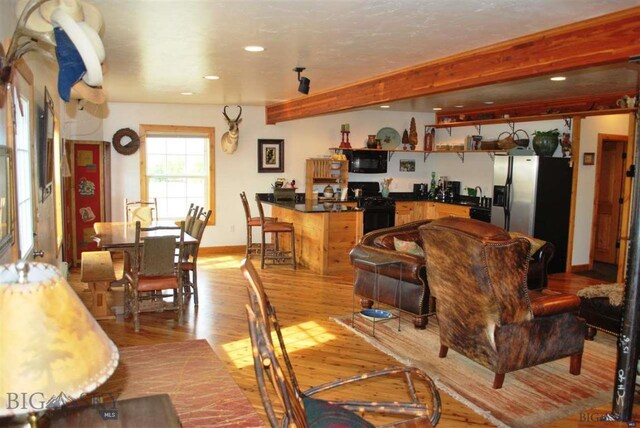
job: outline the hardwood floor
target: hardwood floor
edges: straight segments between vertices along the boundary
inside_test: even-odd
[[[352,280],[350,276],[321,276],[302,268],[294,271],[288,266],[267,268],[260,273],[283,327],[298,328],[298,336],[303,333],[291,352],[292,362],[304,389],[340,377],[398,364],[395,360],[355,337],[329,318],[349,314],[352,307]],[[258,412],[264,416],[251,361],[244,305],[248,302],[245,281],[238,268],[243,254],[204,256],[198,260],[200,305],[196,309],[191,302],[185,314],[185,323],[180,327],[173,312],[141,314],[141,331],[135,334],[132,321],[119,319],[100,321],[101,326],[119,347],[206,338]],[[490,426],[487,420],[442,392],[443,411],[440,426],[451,427]],[[550,282],[550,288],[574,293],[581,288],[599,282],[590,278],[567,274],[555,274]],[[599,426],[593,420],[612,409],[608,403],[600,408],[553,423],[552,427]],[[85,302],[89,302],[90,294],[79,280],[79,269],[72,269],[70,276],[71,283]],[[607,424],[607,426],[628,426],[625,424]]]

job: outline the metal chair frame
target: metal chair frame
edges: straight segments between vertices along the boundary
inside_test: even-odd
[[[434,426],[438,423],[441,413],[441,402],[438,390],[432,380],[421,370],[411,367],[392,367],[333,381],[302,391],[300,387],[286,349],[279,322],[274,308],[267,297],[262,281],[250,260],[244,259],[241,264],[241,270],[247,282],[250,305],[246,305],[253,352],[255,370],[262,402],[272,427],[280,425],[303,427],[307,425],[302,402],[303,398],[339,387],[367,380],[389,376],[402,376],[405,381],[410,401],[399,401],[387,402],[347,400],[329,400],[329,402],[354,412],[365,412],[412,417],[391,426]],[[284,409],[283,419],[279,422],[268,392],[266,379],[270,380]],[[423,382],[431,392],[432,403],[422,403],[416,394],[415,381]],[[275,331],[285,370],[274,350],[272,330]]]

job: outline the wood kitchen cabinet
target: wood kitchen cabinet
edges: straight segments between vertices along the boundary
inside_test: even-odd
[[[325,186],[331,185],[336,193],[335,197],[338,201],[341,195],[337,193],[339,188],[347,188],[348,180],[348,161],[344,160],[336,160],[328,158],[321,158],[317,159],[306,159],[306,165],[305,200],[312,200],[314,190],[321,194]],[[313,186],[321,186],[316,189]]]
[[[404,202],[396,202],[395,223],[396,226],[402,225],[410,222],[415,221],[415,208],[418,203],[411,201]]]
[[[462,206],[450,204],[440,203],[434,203],[435,207],[435,212],[434,219],[445,217],[457,217],[470,218],[470,208],[467,206]]]
[[[396,207],[395,224],[396,226],[424,219],[436,219],[449,216],[470,218],[470,207],[430,201],[404,201],[396,203]]]

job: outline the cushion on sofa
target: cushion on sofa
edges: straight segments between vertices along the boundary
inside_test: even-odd
[[[522,233],[518,232],[510,231],[509,234],[512,238],[523,238],[527,239],[530,243],[530,256],[533,256],[542,246],[546,244],[546,241],[532,237]]]
[[[383,248],[391,250],[396,250],[395,245],[395,238],[404,241],[416,242],[419,247],[422,247],[422,241],[419,234],[415,228],[414,230],[399,232],[390,232],[379,236],[374,239],[374,245],[380,248]]]
[[[396,251],[407,253],[418,256],[424,257],[425,253],[421,246],[419,246],[417,242],[413,241],[405,241],[394,237],[394,246]]]

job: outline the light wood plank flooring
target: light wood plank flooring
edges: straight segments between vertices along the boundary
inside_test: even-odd
[[[352,305],[352,280],[350,276],[344,277],[319,276],[305,269],[292,270],[287,266],[266,268],[261,274],[269,295],[278,312],[279,318],[284,327],[312,322],[333,339],[325,341],[321,340],[309,347],[292,353],[292,362],[304,388],[341,377],[394,365],[396,361],[337,325],[330,317],[350,314]],[[242,258],[242,254],[204,256],[199,258],[200,304],[196,310],[190,303],[185,315],[185,324],[179,327],[172,312],[145,314],[141,316],[141,331],[137,335],[133,330],[132,321],[119,319],[99,321],[103,328],[119,347],[196,339],[206,339],[225,363],[229,371],[259,413],[264,414],[251,365],[237,366],[234,362],[236,356],[230,355],[226,350],[230,344],[248,340],[248,336],[244,306],[247,302],[245,283],[238,267]],[[450,427],[490,426],[484,419],[446,394],[442,394],[444,412],[439,426]],[[570,274],[556,274],[551,281],[550,288],[574,293],[581,288],[599,281]],[[553,423],[552,427],[600,426],[601,422],[585,423],[611,410],[610,404],[600,408]],[[90,301],[90,294],[79,280],[79,269],[71,269],[70,281],[85,302]],[[607,426],[626,426],[626,424],[607,424]]]

